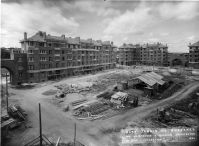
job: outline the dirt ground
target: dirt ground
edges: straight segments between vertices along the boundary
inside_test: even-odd
[[[21,89],[9,88],[9,92],[11,95],[9,98],[9,103],[15,103],[20,104],[27,113],[28,117],[27,128],[22,127],[18,129],[13,130],[10,134],[10,139],[6,142],[5,146],[12,146],[23,145],[35,138],[39,135],[38,103],[41,103],[42,117],[42,121],[43,133],[52,141],[56,141],[60,136],[62,142],[68,142],[73,140],[74,130],[74,123],[78,124],[77,125],[77,140],[89,146],[100,146],[102,145],[109,146],[107,145],[114,146],[117,144],[113,142],[118,138],[118,132],[112,132],[104,133],[104,131],[110,131],[110,129],[118,129],[125,128],[130,123],[142,120],[145,117],[156,110],[159,107],[163,107],[167,106],[172,103],[177,102],[185,98],[195,90],[199,88],[199,82],[196,81],[188,84],[181,89],[170,97],[162,100],[157,100],[151,103],[144,106],[140,106],[136,108],[110,118],[105,120],[87,121],[77,120],[69,114],[71,113],[63,112],[63,108],[69,103],[78,99],[86,98],[89,100],[95,99],[96,95],[100,92],[106,89],[115,84],[115,79],[120,80],[126,79],[129,76],[136,76],[140,74],[141,70],[137,69],[131,70],[127,70],[115,69],[98,73],[94,75],[88,75],[77,77],[73,77],[54,82],[51,81],[39,84],[35,87],[31,89]],[[87,93],[80,94],[76,93],[68,94],[65,98],[61,99],[55,99],[53,90],[57,90],[56,85],[65,84],[77,84],[87,85],[94,84],[94,87],[91,92]],[[50,90],[53,92],[48,94],[50,95],[46,95],[43,93]],[[101,88],[95,88],[95,84],[100,85]]]

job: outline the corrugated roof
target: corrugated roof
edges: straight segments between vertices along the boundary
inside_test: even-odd
[[[156,83],[160,85],[162,85],[166,82],[162,80],[163,76],[160,75],[153,72],[149,72],[151,73],[147,73],[142,75],[136,78],[138,78],[139,79],[150,86],[154,86]]]

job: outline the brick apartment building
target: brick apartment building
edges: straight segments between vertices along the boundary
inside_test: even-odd
[[[199,69],[199,40],[198,42],[191,44],[187,47],[189,47],[189,67],[191,67]]]
[[[59,78],[74,75],[89,73],[93,73],[97,71],[106,69],[110,69],[115,67],[116,59],[114,49],[115,47],[112,42],[107,41],[103,42],[100,40],[95,41],[91,39],[84,40],[79,37],[73,38],[69,37],[65,37],[65,35],[57,36],[47,35],[46,32],[39,31],[31,37],[27,38],[27,33],[24,33],[24,39],[21,41],[22,51],[27,54],[28,64],[28,82],[36,82],[45,81],[51,79]]]
[[[124,44],[120,47],[119,48],[118,59],[119,64],[124,65],[132,65],[139,64],[148,65],[152,65],[167,66],[168,64],[168,49],[167,45],[164,45],[160,43],[155,43],[157,44],[149,44],[137,45],[127,44],[129,45]]]
[[[19,50],[19,48],[1,48],[1,68],[4,69],[4,68],[9,71],[10,79],[11,84],[20,84],[28,81],[27,73],[27,54],[25,53],[21,53]]]
[[[128,44],[124,44],[118,48],[118,54],[117,52],[118,58],[118,63],[122,65],[129,65],[127,66],[134,65],[140,63],[140,50],[141,46],[139,45]]]

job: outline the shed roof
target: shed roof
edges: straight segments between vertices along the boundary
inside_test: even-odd
[[[156,83],[160,85],[162,85],[166,82],[161,79],[164,77],[156,73],[152,72],[149,73],[147,73],[137,77],[137,79],[139,79],[150,86],[154,86]]]

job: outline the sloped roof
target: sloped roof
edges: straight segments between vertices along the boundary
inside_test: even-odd
[[[199,41],[197,41],[197,42],[190,45],[190,46],[194,47],[195,46],[199,46]]]
[[[61,41],[65,41],[67,40],[63,37],[57,36],[48,35],[47,34],[46,39],[51,40]]]
[[[160,85],[162,85],[166,82],[162,80],[163,78],[164,77],[156,73],[152,72],[149,73],[147,73],[137,77],[137,79],[139,79],[150,86],[154,86],[156,83]]]
[[[33,35],[33,36],[28,38],[27,40],[32,41],[45,42],[45,41],[44,37],[41,36],[37,34]]]

